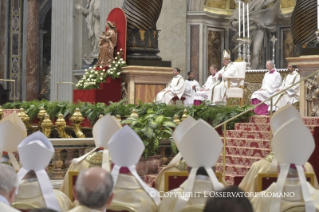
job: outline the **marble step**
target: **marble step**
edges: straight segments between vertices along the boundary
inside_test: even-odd
[[[264,148],[269,149],[270,147],[270,140],[255,139],[243,138],[227,138],[226,136],[226,146],[248,147],[255,148]],[[224,138],[222,137],[221,136],[222,143]]]

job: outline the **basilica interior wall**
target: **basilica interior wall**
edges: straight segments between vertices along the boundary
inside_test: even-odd
[[[187,4],[185,0],[174,0],[174,3],[170,0],[164,0],[161,13],[159,19],[157,23],[157,29],[160,30],[159,35],[159,46],[160,52],[158,55],[165,61],[172,61],[172,67],[178,67],[182,70],[182,74],[185,78],[187,76],[186,61],[186,20]]]

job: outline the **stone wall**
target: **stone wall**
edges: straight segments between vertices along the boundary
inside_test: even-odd
[[[186,22],[187,2],[184,0],[174,0],[174,3],[170,0],[164,0],[161,14],[157,23],[157,29],[161,30],[159,33],[159,46],[160,52],[158,55],[162,57],[163,60],[172,62],[172,67],[177,67],[181,68],[183,77],[187,77],[186,71],[190,71],[186,69]]]

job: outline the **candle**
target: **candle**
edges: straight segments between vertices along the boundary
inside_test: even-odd
[[[249,20],[249,5],[247,2],[247,34],[248,40],[250,36],[249,31],[249,23],[250,25]]]
[[[238,6],[239,10],[238,14],[239,18],[238,24],[239,32],[239,39],[241,36],[241,17],[240,19],[241,15],[241,2],[240,0]]]
[[[245,4],[243,1],[243,38],[245,38]]]

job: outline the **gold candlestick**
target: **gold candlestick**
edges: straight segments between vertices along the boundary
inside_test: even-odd
[[[70,120],[73,124],[73,129],[75,133],[78,138],[85,138],[85,136],[82,131],[81,126],[81,124],[84,119],[81,113],[79,108],[76,108],[76,109],[74,113],[70,119]]]
[[[66,124],[65,119],[64,119],[62,114],[60,114],[59,113],[58,118],[55,124],[56,124],[57,128],[56,129],[61,139],[62,138],[72,138],[72,136],[68,135],[65,130],[66,130]]]

